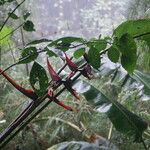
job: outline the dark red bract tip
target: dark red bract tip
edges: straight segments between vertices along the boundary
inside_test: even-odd
[[[49,73],[53,81],[60,81],[61,79],[57,73],[55,71],[49,62],[48,57],[47,59],[47,64]]]

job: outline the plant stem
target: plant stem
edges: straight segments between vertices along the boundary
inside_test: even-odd
[[[14,9],[8,16],[4,22],[0,29],[0,33],[1,32],[3,28],[9,19],[12,14],[26,1],[24,0],[19,4],[14,8]]]

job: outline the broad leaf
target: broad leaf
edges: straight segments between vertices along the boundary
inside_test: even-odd
[[[41,96],[46,92],[48,85],[48,78],[45,70],[39,63],[35,62],[34,63],[31,70],[30,75],[30,83],[32,87],[36,92],[39,96]]]
[[[100,58],[99,51],[95,48],[91,47],[88,53],[88,60],[91,65],[96,69],[98,69],[100,66]]]
[[[74,52],[74,57],[77,59],[84,55],[85,51],[85,48],[81,48],[77,50]]]
[[[33,22],[28,20],[24,23],[23,28],[24,30],[30,32],[35,31]]]
[[[115,29],[113,35],[119,38],[121,38],[121,36],[127,33],[131,35],[133,37],[143,34],[150,32],[150,19],[143,19],[138,20],[131,20],[124,22]]]
[[[113,46],[111,46],[108,50],[108,57],[111,61],[115,63],[118,62],[120,54],[120,53],[117,48],[116,48]]]
[[[90,42],[88,43],[90,44],[86,44],[90,47],[92,47],[98,50],[96,51],[100,51],[99,52],[105,49],[107,45],[107,41],[104,39],[97,39],[99,40],[94,40]]]
[[[136,52],[137,51],[136,44],[132,37],[133,36],[128,35],[130,34],[125,34],[120,38],[119,42],[119,46],[118,47],[120,51],[122,54],[121,59],[121,63],[124,68],[130,73],[134,73],[133,72],[135,68],[137,59]]]
[[[34,47],[29,47],[22,50],[21,59],[20,57],[19,62],[20,64],[29,63],[33,61],[38,57],[38,53],[36,48]]]
[[[75,83],[74,87],[79,93],[83,94],[87,101],[92,105],[97,108],[97,110],[101,112],[106,113],[109,118],[113,124],[116,129],[121,132],[129,136],[132,136],[136,142],[141,142],[142,134],[147,128],[147,123],[135,114],[126,109],[125,107],[115,100],[114,99],[110,99],[105,95],[97,89],[88,83],[84,81],[80,80],[77,80],[79,81]]]

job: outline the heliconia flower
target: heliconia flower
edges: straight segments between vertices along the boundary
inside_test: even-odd
[[[35,92],[31,89],[26,89],[21,86],[22,85],[17,84],[15,80],[14,80],[10,77],[4,72],[2,74],[15,88],[23,94],[28,97],[32,99],[32,100],[36,100],[38,97]],[[1,72],[4,70],[0,69],[0,73]]]
[[[81,98],[77,95],[79,94],[71,87],[71,82],[70,84],[69,80],[65,80],[67,81],[63,81],[63,83],[66,88],[75,98],[79,100]]]
[[[58,100],[58,99],[54,97],[54,92],[52,88],[49,88],[48,91],[48,97],[54,101],[56,103],[67,110],[72,111],[72,108],[71,107],[66,105],[62,102]]]
[[[78,67],[74,62],[73,63],[69,57],[68,59],[68,57],[65,52],[66,62],[68,66],[69,66],[70,70],[74,71],[78,71]]]
[[[53,81],[61,81],[61,78],[59,76],[55,71],[51,65],[47,57],[47,64],[49,73]]]

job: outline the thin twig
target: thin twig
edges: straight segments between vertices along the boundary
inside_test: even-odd
[[[18,4],[14,9],[8,16],[4,22],[0,29],[0,33],[1,32],[3,28],[13,13],[26,1],[24,0],[19,4]]]

